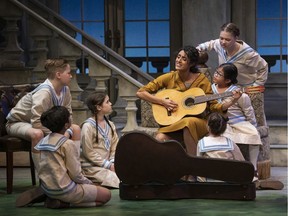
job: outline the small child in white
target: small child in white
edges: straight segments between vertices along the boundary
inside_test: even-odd
[[[209,158],[219,158],[226,159],[243,161],[245,160],[238,146],[230,139],[226,137],[222,136],[222,135],[226,129],[227,125],[227,121],[220,113],[214,112],[209,115],[208,119],[207,124],[209,135],[204,137],[198,142],[197,151],[197,156],[201,156]],[[206,181],[202,177],[198,178],[199,181]]]
[[[226,131],[223,135],[231,139],[237,144],[244,144],[249,146],[249,161],[254,165],[255,175],[253,180],[254,182],[258,180],[257,164],[259,152],[260,147],[262,144],[259,132],[257,130],[257,124],[255,115],[254,110],[251,104],[251,100],[247,94],[243,93],[236,103],[229,107],[227,112],[227,116],[229,119]],[[224,63],[218,67],[214,74],[212,88],[214,94],[221,93],[232,91],[239,88],[236,84],[237,84],[238,80],[237,81],[238,72],[237,68],[234,64],[230,63]],[[225,103],[230,100],[233,100],[233,97],[225,97],[227,98],[218,99],[218,103]]]

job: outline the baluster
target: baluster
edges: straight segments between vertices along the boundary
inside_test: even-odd
[[[127,119],[126,124],[122,131],[120,131],[124,133],[127,132],[132,131],[138,128],[137,120],[136,117],[136,113],[138,109],[136,105],[136,100],[138,100],[137,96],[136,98],[136,93],[138,89],[138,87],[132,84],[128,81],[123,78],[124,77],[118,76],[119,92],[119,97],[127,101],[127,105],[125,109],[127,113]]]
[[[9,16],[11,17],[3,17],[6,21],[5,35],[6,35],[7,44],[4,50],[3,51],[3,57],[2,64],[1,66],[5,68],[24,68],[24,64],[25,65],[23,61],[21,61],[21,56],[23,52],[23,50],[20,46],[18,42],[18,35],[19,29],[17,25],[17,21],[20,20],[20,16],[13,16],[15,17]]]
[[[42,82],[46,79],[46,75],[44,66],[47,59],[48,49],[47,41],[52,38],[52,33],[49,29],[42,25],[33,18],[29,16],[29,28],[31,29],[30,34],[30,35],[33,40],[33,47],[30,51],[31,57],[30,64],[34,65],[33,74],[33,81],[36,82]]]

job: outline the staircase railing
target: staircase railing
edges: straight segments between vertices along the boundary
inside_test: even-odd
[[[127,103],[125,110],[127,113],[127,119],[125,127],[122,131],[125,132],[133,130],[137,128],[138,126],[136,119],[136,110],[137,112],[136,100],[138,99],[135,94],[139,87],[143,86],[143,84],[129,75],[131,71],[136,72],[141,78],[140,79],[148,81],[153,78],[149,75],[144,73],[138,68],[124,58],[119,55],[112,50],[99,43],[84,32],[78,29],[70,23],[62,18],[51,10],[46,8],[50,15],[53,14],[53,17],[61,21],[65,26],[66,24],[75,31],[79,33],[88,41],[95,44],[105,52],[123,64],[131,70],[126,72],[121,69],[105,59],[100,55],[95,52],[86,46],[79,42],[73,37],[65,32],[55,25],[44,18],[27,6],[20,2],[16,0],[8,0],[11,2],[23,11],[41,23],[53,32],[59,34],[61,43],[67,44],[67,42],[74,45],[80,51],[76,54],[69,56],[69,54],[65,53],[64,56],[74,60],[76,55],[80,56],[79,53],[83,52],[88,55],[89,61],[91,60],[91,65],[98,66],[102,68],[100,74],[91,71],[90,75],[90,61],[89,64],[89,75],[91,79],[95,79],[98,85],[105,85],[105,81],[110,80],[113,71],[113,76],[117,78],[119,87],[118,92],[118,96],[125,100]],[[75,103],[77,108],[81,107],[81,104]],[[76,68],[73,64],[71,70]],[[73,97],[73,98],[77,100],[77,96]],[[76,86],[75,88],[77,91],[78,89]],[[72,109],[73,107],[73,100],[72,102]],[[42,5],[41,8],[45,8]]]
[[[84,31],[78,28],[70,22],[68,21],[60,15],[46,6],[42,3],[38,1],[32,0],[27,0],[26,6],[29,2],[30,3],[38,7],[44,11],[48,14],[50,19],[57,20],[57,21],[52,23],[57,26],[57,22],[64,24],[64,26],[68,27],[76,33],[80,34],[82,36],[82,40],[88,48],[91,43],[94,46],[96,46],[98,50],[92,50],[100,55],[99,50],[103,52],[102,57],[103,55],[108,59],[112,58],[118,62],[114,63],[118,65],[123,65],[130,69],[132,73],[133,72],[134,72],[138,75],[135,77],[140,77],[139,79],[148,82],[146,81],[150,81],[154,78],[152,76],[148,74],[143,71],[138,67],[133,64],[125,58],[117,53],[94,38],[92,37]],[[11,0],[14,2],[20,2],[17,0]]]

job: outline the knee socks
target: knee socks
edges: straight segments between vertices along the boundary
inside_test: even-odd
[[[249,145],[249,155],[250,161],[253,165],[254,166],[254,170],[257,171],[257,163],[259,152],[259,145]]]

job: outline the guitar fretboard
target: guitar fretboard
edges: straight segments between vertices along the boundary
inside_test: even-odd
[[[209,95],[197,96],[194,98],[194,104],[198,104],[213,100],[214,100],[225,97],[231,96],[234,94],[231,92],[223,92],[225,93],[213,94]]]

